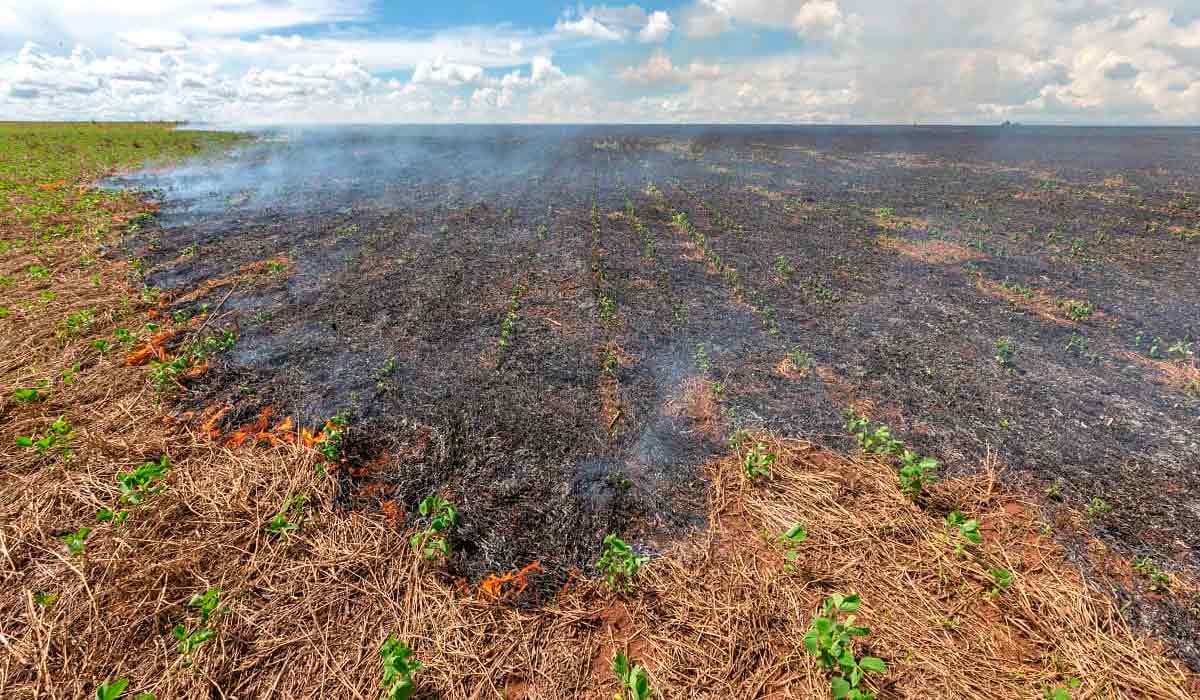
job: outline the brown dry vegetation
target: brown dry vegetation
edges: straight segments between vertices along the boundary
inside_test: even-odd
[[[797,441],[766,440],[779,457],[765,486],[746,482],[736,454],[709,465],[711,526],[648,565],[632,594],[621,598],[582,578],[542,609],[522,612],[423,566],[386,517],[334,509],[332,477],[318,475],[312,452],[292,445],[234,451],[163,425],[149,403],[89,382],[69,396],[85,451],[74,463],[45,466],[11,453],[3,487],[2,554],[7,584],[0,596],[6,651],[0,673],[6,697],[83,697],[99,679],[125,676],[161,697],[375,697],[379,668],[375,650],[389,633],[408,641],[426,666],[420,687],[443,698],[506,697],[550,698],[609,697],[614,687],[605,669],[613,650],[628,650],[647,667],[662,697],[821,697],[828,683],[800,642],[820,599],[832,591],[858,591],[866,602],[861,618],[873,629],[865,647],[890,663],[881,697],[1038,697],[1039,686],[1081,677],[1088,698],[1189,698],[1187,675],[1126,628],[1111,602],[1088,590],[1052,541],[1037,534],[1036,506],[998,491],[990,474],[942,483],[924,510],[901,497],[890,469],[878,462],[849,459]],[[69,557],[53,536],[116,500],[115,473],[164,452],[174,460],[166,490],[135,510],[123,529],[96,528],[84,557]],[[230,612],[217,622],[218,638],[197,654],[195,669],[183,668],[169,629],[189,617],[184,603],[193,593],[215,586],[222,590]],[[986,544],[964,558],[956,555],[938,514],[953,507],[983,520]],[[286,499],[302,492],[312,498],[300,531],[280,539],[263,527]],[[811,533],[793,572],[787,572],[773,538],[797,520]],[[1013,587],[993,601],[986,596],[989,566],[1013,571]],[[138,369],[112,366],[109,379],[138,383]],[[48,609],[34,604],[33,591],[57,591],[60,599]]]

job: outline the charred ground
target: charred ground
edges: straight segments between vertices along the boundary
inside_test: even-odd
[[[648,550],[701,523],[704,494],[700,465],[739,428],[765,428],[848,449],[840,413],[853,405],[953,471],[972,470],[990,450],[1011,477],[1029,476],[1081,511],[1099,498],[1113,509],[1091,519],[1094,531],[1125,556],[1150,555],[1169,567],[1200,565],[1200,381],[1191,344],[1200,334],[1200,177],[1194,169],[1200,143],[1196,130],[1011,129],[501,128],[446,127],[268,132],[227,162],[124,177],[117,184],[146,189],[162,203],[159,215],[120,253],[145,260],[146,283],[170,292],[170,312],[214,311],[208,326],[235,328],[238,342],[174,400],[195,410],[225,405],[228,430],[255,419],[266,405],[313,428],[340,411],[349,416],[351,465],[343,479],[345,503],[374,509],[390,501],[410,512],[427,493],[441,490],[462,510],[451,570],[470,578],[539,561],[559,575],[591,563],[606,532],[621,532]]]

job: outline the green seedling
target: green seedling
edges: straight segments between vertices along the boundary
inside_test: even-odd
[[[811,370],[815,363],[815,359],[813,355],[797,346],[787,353],[787,360],[796,371],[805,373]]]
[[[80,527],[77,531],[65,534],[60,537],[70,554],[74,555],[83,554],[86,550],[86,540],[91,531],[89,527]]]
[[[96,690],[96,700],[117,700],[122,696],[130,681],[126,678],[118,678],[117,680],[109,682],[103,682],[97,685]]]
[[[187,657],[202,645],[216,636],[215,630],[206,627],[202,627],[188,631],[181,622],[173,628],[173,634],[177,641],[177,650],[180,655]],[[189,660],[185,665],[191,665]]]
[[[616,303],[612,298],[605,294],[601,294],[598,300],[600,320],[604,323],[609,323],[615,318],[617,309]]]
[[[221,593],[220,589],[215,587],[208,589],[202,593],[196,593],[189,600],[187,606],[198,610],[200,615],[202,624],[206,624],[213,618],[227,612],[227,608],[220,606],[220,597]]]
[[[999,365],[1007,370],[1011,371],[1014,368],[1013,359],[1017,351],[1015,344],[1009,339],[1005,338],[1001,338],[996,341],[996,352],[995,359]]]
[[[115,511],[108,508],[103,508],[98,511],[96,516],[97,522],[103,523],[110,522],[118,526],[123,525],[129,516],[129,511],[125,510]]]
[[[59,593],[38,591],[33,593],[33,599],[35,604],[41,607],[48,608],[53,606],[56,602],[58,598]]]
[[[343,414],[339,414],[329,418],[324,430],[325,439],[318,444],[318,452],[327,460],[335,463],[340,461],[346,437],[350,430],[348,418]]]
[[[843,412],[846,420],[846,430],[852,434],[864,452],[872,454],[888,455],[899,453],[904,444],[892,436],[890,426],[880,425],[873,428],[867,418],[856,413],[852,407]]]
[[[928,457],[923,457],[912,451],[905,449],[901,457],[901,466],[899,473],[900,489],[908,497],[915,500],[927,486],[937,480],[938,461]]]
[[[1086,508],[1087,517],[1091,520],[1097,520],[1102,518],[1112,512],[1113,508],[1107,501],[1099,497],[1093,497]]]
[[[92,347],[102,354],[107,354],[111,347],[111,344],[106,339],[97,339],[92,342]]]
[[[784,549],[784,555],[786,562],[785,569],[791,570],[799,555],[799,546],[807,540],[807,531],[802,523],[796,522],[778,538]]]
[[[998,568],[996,569],[991,569],[989,573],[992,579],[992,585],[987,596],[994,599],[998,597],[1011,586],[1012,580],[1012,575],[1010,571]]]
[[[704,344],[697,344],[694,356],[695,363],[700,372],[706,374],[711,370],[711,362],[707,348]]]
[[[13,394],[13,399],[20,403],[31,403],[41,400],[42,397],[37,388],[22,388],[14,390]]]
[[[142,503],[145,498],[160,493],[166,485],[155,485],[165,477],[170,464],[168,455],[162,455],[157,462],[153,461],[144,463],[132,471],[118,473],[117,480],[122,494],[120,498],[121,502],[136,505]]]
[[[69,446],[73,431],[71,424],[61,415],[49,427],[46,433],[40,438],[36,436],[18,437],[14,440],[17,446],[35,449],[40,455],[57,450],[64,459],[70,459],[73,455],[73,451]]]
[[[650,686],[646,670],[640,665],[632,665],[626,654],[618,653],[614,655],[611,667],[614,675],[617,679],[621,690],[613,696],[613,700],[647,700],[653,692]]]
[[[409,540],[413,549],[421,554],[425,560],[433,560],[440,556],[445,557],[451,552],[447,531],[457,523],[458,511],[452,503],[436,494],[432,494],[421,501],[419,511],[421,515],[430,519],[428,528],[413,535]]]
[[[1077,678],[1068,678],[1066,686],[1058,686],[1051,688],[1043,688],[1043,700],[1071,700],[1071,690],[1077,689],[1082,686],[1082,681]]]
[[[1133,567],[1134,571],[1146,577],[1150,582],[1150,590],[1157,592],[1164,592],[1168,590],[1170,579],[1152,560],[1147,557],[1139,557],[1134,560]]]
[[[965,555],[968,546],[982,544],[982,535],[979,531],[979,519],[967,519],[960,511],[954,510],[945,517],[945,524],[949,529],[957,531],[959,540],[955,542],[955,552],[960,556]]]
[[[1090,303],[1073,300],[1059,304],[1071,319],[1078,322],[1083,321],[1091,317],[1095,311],[1095,307]]]
[[[413,658],[414,654],[407,644],[390,635],[381,646],[379,653],[382,660],[382,675],[381,686],[384,690],[384,700],[409,700],[417,689],[412,676],[423,668],[423,664],[418,660]]]
[[[50,270],[43,266],[34,264],[36,265],[31,265],[27,268],[27,272],[30,277],[34,279],[47,279],[50,275]]]
[[[853,613],[859,609],[861,601],[857,594],[845,595],[835,593],[825,600],[820,613],[813,617],[811,626],[803,640],[806,648],[817,660],[820,666],[837,674],[830,679],[832,698],[852,700],[874,700],[874,693],[859,686],[867,672],[886,673],[888,669],[882,659],[870,656],[856,659],[853,649],[855,638],[869,636],[869,628],[854,625],[856,617],[850,614],[843,620],[838,620],[841,613]]]
[[[177,377],[188,368],[187,356],[179,355],[171,360],[163,361],[155,359],[151,360],[150,379],[156,390],[161,393],[178,384]]]
[[[775,453],[767,450],[766,446],[760,443],[753,446],[746,453],[743,464],[747,477],[752,481],[756,481],[761,478],[769,477],[771,473],[770,467],[778,457]]]
[[[225,613],[228,609],[220,605],[220,590],[216,588],[210,588],[203,592],[195,594],[189,599],[187,606],[199,610],[200,622],[196,627],[190,630],[182,623],[177,624],[173,629],[173,635],[178,640],[177,648],[180,655],[187,657],[203,644],[216,636],[216,632],[209,625],[210,621]],[[184,664],[190,665],[190,660]]]
[[[266,529],[273,534],[282,535],[298,529],[303,519],[303,511],[307,498],[303,495],[298,495],[286,500],[279,512],[268,521]]]
[[[628,544],[614,534],[609,534],[604,538],[602,554],[595,567],[604,575],[605,582],[612,591],[628,590],[632,588],[632,584],[642,566],[648,561],[649,557],[637,555]]]
[[[781,280],[788,281],[792,280],[795,275],[795,268],[787,257],[781,254],[777,256],[774,262],[774,267]]]

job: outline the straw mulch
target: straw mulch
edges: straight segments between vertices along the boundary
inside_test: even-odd
[[[333,509],[334,479],[320,472],[312,450],[292,445],[231,450],[163,421],[144,385],[143,369],[110,363],[56,394],[40,414],[63,412],[75,426],[76,457],[63,463],[12,446],[38,419],[7,418],[0,430],[0,694],[7,698],[79,698],[93,696],[96,682],[123,676],[160,698],[379,697],[379,646],[390,633],[410,643],[423,664],[420,698],[611,698],[617,687],[607,667],[618,649],[648,668],[654,689],[664,698],[827,698],[829,681],[803,648],[802,638],[820,601],[831,592],[858,592],[865,602],[859,618],[872,629],[858,650],[887,660],[889,674],[869,679],[881,698],[1042,698],[1043,688],[1081,679],[1075,698],[1188,698],[1192,681],[1181,667],[1130,633],[1110,601],[1089,590],[1052,541],[1040,534],[1036,507],[998,489],[986,464],[978,476],[940,483],[919,507],[901,495],[888,465],[840,456],[799,441],[759,437],[778,457],[769,480],[748,483],[736,453],[709,466],[711,525],[644,567],[633,591],[619,596],[583,576],[545,606],[526,611],[481,593],[477,584],[444,580],[436,565],[421,563],[388,517]],[[116,474],[163,453],[172,459],[166,489],[134,508],[123,527],[95,523],[95,512],[118,501]],[[215,620],[216,638],[201,647],[189,668],[176,649],[173,626],[197,624],[190,596],[216,586],[229,610]],[[941,517],[953,507],[982,520],[985,543],[958,555]],[[290,497],[308,495],[300,529],[282,537],[264,527]],[[809,533],[793,570],[787,570],[776,537],[794,522],[803,522]],[[69,555],[57,536],[83,525],[94,526],[83,555]],[[989,597],[992,567],[1014,572],[1010,589]],[[58,593],[52,606],[36,604],[34,593]]]

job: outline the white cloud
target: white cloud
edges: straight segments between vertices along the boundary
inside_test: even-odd
[[[478,84],[484,76],[484,69],[478,66],[448,62],[443,55],[432,61],[423,60],[418,63],[412,77],[412,83],[454,86],[469,84]]]
[[[119,4],[99,11],[82,0],[0,1],[0,115],[9,118],[157,118],[235,121],[400,120],[737,121],[992,122],[1004,119],[1101,123],[1200,123],[1200,13],[1193,0],[968,0],[698,0],[671,12],[635,4],[582,6],[537,28],[509,25],[412,30],[372,25],[369,0],[229,0],[216,6],[200,0]],[[628,58],[633,42],[668,43],[671,50],[654,49],[640,61]],[[697,35],[709,37],[700,47],[687,45]]]
[[[850,32],[859,22],[858,16],[845,17],[837,0],[699,0],[685,11],[685,33],[693,37],[707,37],[731,31],[738,23],[771,28],[789,28],[806,38],[819,39],[838,38]]]
[[[608,41],[619,41],[625,38],[625,33],[605,25],[592,16],[588,15],[575,20],[561,20],[556,23],[555,30],[565,34],[572,34],[594,39]]]
[[[673,23],[668,13],[664,11],[655,11],[649,15],[645,25],[639,33],[639,39],[644,42],[649,43],[657,43],[666,39],[675,28]]]
[[[668,12],[659,10],[648,13],[638,5],[630,4],[622,7],[614,7],[602,5],[581,9],[576,13],[566,15],[555,24],[555,32],[564,35],[572,35],[602,41],[622,41],[635,37],[644,43],[656,43],[665,40],[675,28]]]
[[[535,84],[540,84],[562,80],[565,76],[562,70],[555,66],[548,57],[541,56],[534,58],[531,64],[531,81]]]
[[[169,30],[143,30],[118,33],[116,38],[122,43],[137,51],[158,52],[181,51],[187,49],[189,45],[187,38],[180,32]]]
[[[152,2],[107,2],[99,5],[85,0],[39,0],[35,2],[17,2],[15,6],[0,14],[1,19],[7,14],[15,16],[0,24],[0,32],[11,31],[10,27],[57,27],[63,29],[67,40],[99,40],[103,43],[120,33],[140,31],[175,32],[190,35],[237,35],[300,25],[338,22],[364,18],[368,10],[368,0],[233,0],[217,3],[200,0],[156,0]]]
[[[685,68],[676,68],[667,53],[660,50],[650,56],[646,63],[640,66],[627,68],[620,73],[620,77],[626,82],[645,85],[665,83],[684,83],[700,80],[714,80],[722,76],[719,66],[693,62]]]

